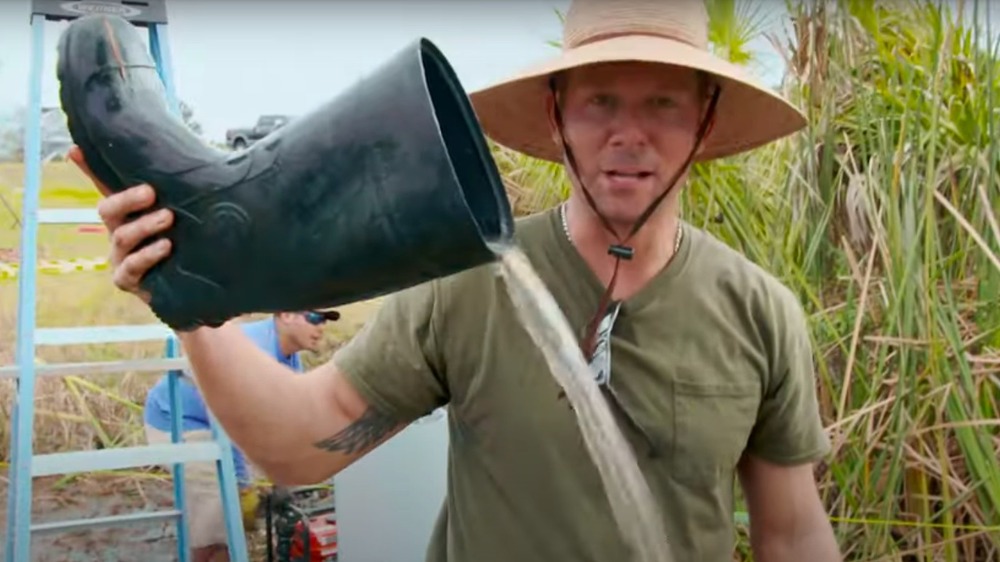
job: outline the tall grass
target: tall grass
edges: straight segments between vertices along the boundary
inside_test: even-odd
[[[743,156],[697,166],[685,194],[686,219],[713,233],[779,277],[796,292],[810,313],[823,417],[834,445],[833,455],[816,473],[832,519],[848,560],[940,560],[950,562],[1000,559],[1000,441],[997,430],[1000,347],[1000,149],[1000,59],[997,32],[968,26],[969,20],[985,27],[986,0],[958,2],[949,7],[916,0],[879,3],[839,0],[822,3],[794,1],[786,4],[793,23],[791,36],[774,38],[790,69],[782,91],[806,111],[810,124],[804,133]],[[499,150],[518,212],[529,212],[563,198],[568,190],[560,168]],[[758,27],[736,17],[736,2],[711,1],[712,33],[719,53],[741,63],[747,60],[745,44]],[[740,553],[749,560],[745,540]]]
[[[706,168],[692,187],[690,211],[705,225],[783,278],[811,309],[824,413],[837,450],[822,476],[825,495],[849,556],[864,560],[913,554],[913,560],[995,560],[1000,486],[996,424],[997,298],[997,249],[1000,239],[996,218],[998,150],[995,143],[997,70],[994,42],[984,47],[976,31],[953,25],[959,15],[925,2],[898,2],[881,10],[868,3],[844,1],[810,7],[791,5],[797,37],[786,48],[792,71],[786,90],[807,109],[811,125],[803,136],[740,160]],[[707,220],[717,208],[724,218],[720,225]]]
[[[837,450],[823,478],[827,499],[848,552],[863,559],[912,553],[920,560],[996,560],[1000,501],[1000,463],[997,434],[998,289],[1000,235],[996,215],[1000,158],[995,136],[1000,119],[993,96],[1000,84],[996,38],[957,24],[964,15],[927,2],[901,1],[883,9],[867,3],[845,0],[814,7],[791,5],[797,36],[787,51],[793,67],[787,90],[808,110],[811,126],[804,135],[758,156],[772,165],[756,168],[768,176],[747,183],[774,186],[776,192],[752,214],[733,215],[716,229],[788,282],[811,308],[825,415]],[[959,2],[958,9],[984,10],[985,3]]]

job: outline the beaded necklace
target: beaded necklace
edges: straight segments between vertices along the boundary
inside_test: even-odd
[[[566,210],[566,204],[564,203],[560,205],[559,212],[563,231],[568,241],[572,242],[572,238],[569,231]],[[673,254],[670,259],[679,252],[683,235],[683,230],[680,221],[678,221],[677,230],[675,236],[675,243],[674,245]]]

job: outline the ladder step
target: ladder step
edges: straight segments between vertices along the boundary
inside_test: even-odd
[[[164,324],[149,324],[145,325],[121,325],[90,327],[59,327],[39,328],[35,329],[35,345],[73,345],[111,343],[126,343],[159,340],[165,340],[174,336],[174,331]]]
[[[39,209],[37,216],[39,224],[103,224],[96,209],[92,208],[50,208],[48,209]]]
[[[31,525],[31,532],[39,534],[48,532],[65,531],[75,531],[102,527],[143,523],[150,523],[178,519],[182,513],[178,510],[163,510],[161,511],[142,512],[122,515],[102,517],[90,519],[76,519],[35,524]]]
[[[182,357],[175,358],[162,358],[140,359],[98,362],[63,363],[51,364],[40,364],[35,366],[35,372],[37,377],[48,376],[52,377],[101,374],[112,374],[130,372],[151,372],[164,371],[187,368],[189,364],[186,358]],[[19,369],[17,363],[0,367],[0,379],[17,377]]]
[[[31,475],[36,477],[111,470],[169,464],[216,460],[220,458],[221,448],[217,441],[163,444],[84,451],[63,452],[34,456],[31,463]]]

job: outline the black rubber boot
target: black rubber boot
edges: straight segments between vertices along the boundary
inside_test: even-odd
[[[201,325],[215,326],[240,314],[329,307],[381,295],[495,260],[495,249],[512,243],[513,219],[504,187],[465,92],[444,56],[428,41],[420,38],[337,98],[288,124],[244,152],[225,152],[207,145],[170,111],[155,65],[135,26],[114,16],[88,16],[73,21],[59,38],[57,70],[61,101],[73,140],[98,178],[114,191],[146,182],[157,190],[157,207],[170,207],[176,220],[166,236],[172,240],[172,254],[147,274],[141,284],[152,296],[151,309],[167,325],[183,331]]]

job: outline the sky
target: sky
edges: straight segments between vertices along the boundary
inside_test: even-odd
[[[464,88],[471,91],[501,79],[556,52],[547,42],[562,37],[557,11],[565,12],[570,0],[256,0],[167,0],[171,52],[178,95],[194,109],[194,115],[210,140],[223,140],[226,128],[253,126],[258,115],[276,113],[303,115],[336,95],[421,36],[431,40],[440,48],[455,69]],[[0,0],[0,121],[27,105],[30,52],[30,0]],[[56,43],[64,22],[46,24],[42,106],[58,106],[58,85],[55,79]],[[783,62],[765,38],[758,38],[751,47],[759,58],[753,72],[764,82],[772,85],[780,79]],[[778,32],[787,27],[783,0],[741,0],[763,3],[768,32]],[[991,13],[995,29],[1000,33],[1000,9]]]
[[[313,0],[168,0],[170,46],[178,95],[194,109],[194,118],[202,124],[206,138],[221,141],[227,128],[253,125],[258,115],[276,113],[302,115],[335,96],[417,38],[428,38],[444,52],[466,90],[476,90],[557,52],[548,42],[562,37],[556,9],[564,12],[570,0],[336,0],[324,2]],[[30,0],[0,0],[0,117],[26,105],[30,59]],[[59,105],[54,69],[58,36],[66,23],[47,23],[43,77],[43,106]],[[768,84],[780,78],[781,60],[763,39],[755,44],[762,66],[758,75]],[[772,26],[780,25],[782,2],[764,1],[774,6]]]

